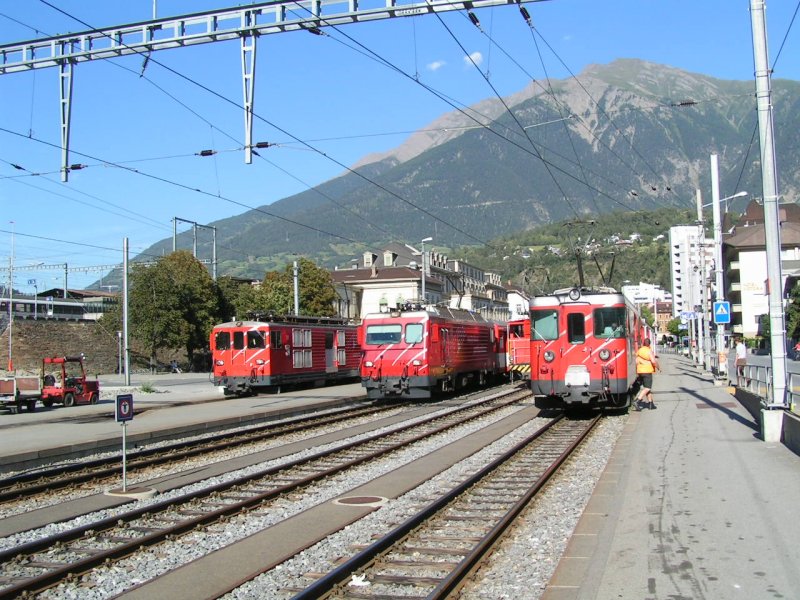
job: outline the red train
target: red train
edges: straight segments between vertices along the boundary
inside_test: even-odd
[[[210,335],[210,346],[212,354],[212,373],[214,385],[223,387],[226,395],[242,395],[290,384],[311,383],[319,385],[358,378],[361,351],[357,341],[357,327],[336,319],[309,317],[283,316],[264,320],[258,319],[225,323],[215,326]]]
[[[457,391],[474,384],[485,385],[506,372],[506,327],[488,322],[478,314],[464,310],[440,307],[423,308],[417,305],[405,305],[402,310],[366,315],[359,330],[359,341],[362,349],[361,380],[369,398],[402,398],[427,399],[439,392]]]
[[[552,295],[533,298],[531,305],[531,388],[537,399],[537,406],[548,408],[565,408],[586,406],[626,408],[630,406],[636,382],[635,354],[646,334],[646,326],[638,310],[622,294],[611,288],[573,288],[555,291]]]

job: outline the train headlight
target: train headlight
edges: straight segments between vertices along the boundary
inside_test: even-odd
[[[224,366],[224,361],[219,359],[215,361],[215,365],[218,366]]]
[[[265,363],[266,362],[262,359],[258,359],[254,362],[258,365],[264,365]]]
[[[578,288],[574,288],[569,291],[569,298],[573,301],[577,301],[581,296],[581,292]]]
[[[601,349],[599,353],[599,357],[603,360],[605,361],[609,359],[611,355],[610,351],[607,349]]]
[[[543,356],[545,361],[549,363],[549,362],[553,362],[555,359],[555,354],[552,350],[548,350],[544,352]]]
[[[412,366],[421,366],[422,362],[420,360],[416,359],[411,362]]]
[[[365,367],[369,367],[370,368],[374,366],[373,362],[371,361],[365,361],[364,364]]]

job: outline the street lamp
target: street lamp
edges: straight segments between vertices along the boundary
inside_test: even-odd
[[[426,301],[426,292],[425,287],[426,281],[426,256],[424,244],[428,242],[432,241],[433,237],[427,237],[421,240],[422,256],[422,270],[421,293],[423,305],[425,305]]]
[[[727,201],[732,199],[749,195],[747,191],[741,191],[733,195],[718,200],[714,200],[712,209],[714,229],[714,246],[716,301],[721,302],[725,300],[725,296],[723,284],[722,245],[722,227],[720,211],[720,206],[721,202],[725,202],[725,212],[727,213],[728,206]],[[718,375],[727,371],[727,365],[722,364],[724,355],[726,326],[722,323],[717,323],[716,349],[718,356]]]

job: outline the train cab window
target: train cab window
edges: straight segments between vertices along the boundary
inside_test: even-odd
[[[226,350],[230,348],[231,339],[230,332],[226,331],[221,331],[216,333],[215,338],[215,348],[218,350]]]
[[[625,311],[624,307],[613,307],[611,308],[603,308],[595,309],[593,314],[594,322],[594,336],[600,338],[619,338],[625,336]]]
[[[423,324],[419,323],[410,323],[406,325],[405,332],[405,342],[408,344],[422,343],[423,339]]]
[[[371,345],[380,345],[400,342],[402,334],[402,326],[399,324],[377,324],[367,326],[366,335],[366,344]]]
[[[524,338],[524,327],[521,323],[519,324],[514,324],[509,326],[509,336],[513,338]]]
[[[585,342],[585,319],[583,313],[569,313],[567,316],[567,327],[568,341],[571,343],[581,343]]]
[[[263,332],[259,331],[247,331],[247,349],[260,349],[265,348],[265,341],[264,337]]]
[[[270,347],[273,349],[280,349],[283,347],[281,331],[270,331]]]
[[[558,339],[558,318],[556,309],[531,310],[531,336],[533,340],[554,340]]]
[[[244,333],[246,332],[240,331],[233,331],[233,349],[239,350],[244,349]]]

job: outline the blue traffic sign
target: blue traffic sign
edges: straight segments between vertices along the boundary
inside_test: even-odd
[[[731,312],[730,303],[726,301],[713,302],[714,323],[719,324],[729,324],[731,321]]]
[[[132,394],[116,395],[115,416],[115,420],[118,422],[126,422],[132,420],[134,415],[133,406],[133,398]]]

